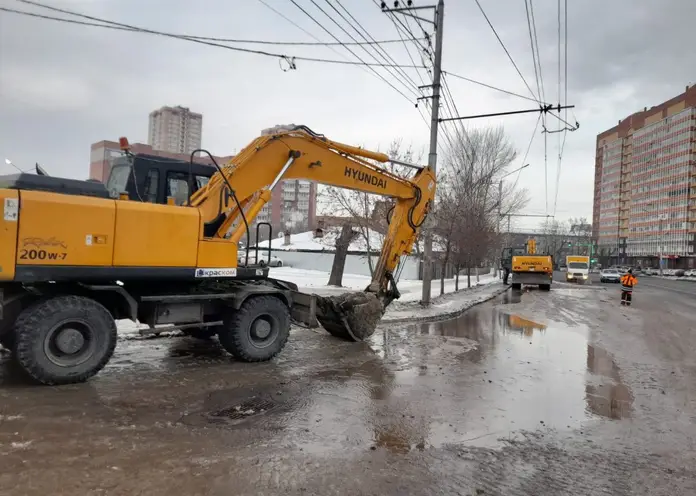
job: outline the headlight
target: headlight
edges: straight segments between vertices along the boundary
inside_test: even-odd
[[[586,275],[585,273],[583,276],[584,279],[587,279],[588,277],[587,273]]]

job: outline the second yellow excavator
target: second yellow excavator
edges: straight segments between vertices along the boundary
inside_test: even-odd
[[[228,163],[220,167],[205,150],[194,151],[189,165],[150,156],[148,168],[136,167],[126,139],[121,141],[125,156],[114,165],[107,184],[24,173],[0,178],[0,343],[11,349],[22,368],[42,384],[83,382],[103,369],[115,350],[118,318],[136,320],[158,330],[159,326],[216,334],[223,348],[244,361],[268,361],[282,350],[289,336],[291,318],[304,323],[313,315],[334,336],[357,341],[370,337],[388,305],[399,295],[393,275],[401,257],[410,253],[434,199],[436,181],[432,169],[389,159],[387,155],[332,141],[302,125],[279,128],[254,140]],[[389,197],[394,201],[387,234],[371,284],[361,293],[313,300],[310,309],[295,283],[269,278],[269,268],[237,261],[250,259],[248,246],[240,258],[237,245],[249,232],[249,228],[281,180],[303,179]],[[209,176],[192,159],[197,152],[207,153],[218,170]],[[403,177],[375,164],[393,162],[416,170],[411,177]]]

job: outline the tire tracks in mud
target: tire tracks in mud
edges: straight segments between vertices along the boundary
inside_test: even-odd
[[[608,449],[596,445],[588,438],[579,437],[574,439],[551,440],[553,433],[522,433],[523,440],[502,440],[503,448],[488,448],[468,446],[449,446],[445,451],[446,455],[435,465],[447,487],[442,489],[456,493],[466,487],[470,488],[473,494],[519,496],[575,496],[602,495],[621,496],[651,494],[682,496],[696,494],[696,468],[691,464],[675,465],[673,461],[658,454],[630,448],[620,449]]]

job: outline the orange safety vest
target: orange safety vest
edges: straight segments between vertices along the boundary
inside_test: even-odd
[[[624,288],[626,288],[630,289],[637,284],[637,279],[631,274],[626,274],[621,277],[621,283]]]

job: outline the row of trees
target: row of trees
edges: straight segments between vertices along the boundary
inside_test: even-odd
[[[440,269],[440,292],[444,292],[444,276],[453,270],[457,277],[466,268],[469,286],[471,269],[496,259],[500,246],[499,225],[500,217],[513,213],[524,207],[528,201],[527,191],[517,188],[514,181],[502,182],[501,178],[517,165],[517,153],[502,127],[461,131],[439,157],[437,195],[429,224],[435,239],[434,250],[435,261]],[[344,251],[351,237],[345,234],[349,228],[364,241],[368,252],[379,251],[386,227],[386,213],[392,205],[382,197],[340,188],[326,187],[321,196],[321,201],[330,206],[334,215],[350,219],[343,236],[337,237],[337,252]],[[411,146],[405,147],[400,140],[395,140],[387,150],[389,156],[406,162],[422,163],[424,154],[415,152]],[[411,169],[392,165],[390,170],[404,177],[414,173]],[[415,251],[420,252],[422,239],[425,233],[422,228]],[[371,273],[373,270],[373,259],[367,257]]]
[[[553,219],[549,219],[542,224],[541,231],[544,248],[545,252],[552,254],[557,261],[561,261],[565,255],[592,255],[592,226],[585,217],[578,217],[576,218],[571,218],[567,221],[560,221]]]
[[[479,129],[460,133],[441,161],[438,197],[435,213],[435,232],[444,242],[444,251],[437,253],[445,268],[449,264],[454,266],[458,287],[458,276],[462,269],[467,269],[467,286],[471,284],[471,269],[492,261],[497,257],[501,242],[499,225],[502,216],[513,213],[524,207],[529,200],[526,190],[516,188],[516,183],[502,183],[502,179],[516,162],[517,153],[501,127]],[[444,292],[444,281],[445,271],[441,271],[440,292]]]

